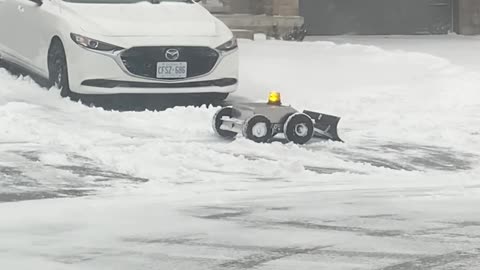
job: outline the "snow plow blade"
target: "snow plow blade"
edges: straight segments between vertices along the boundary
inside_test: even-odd
[[[343,142],[340,138],[338,134],[338,125],[341,118],[336,116],[319,113],[305,110],[306,111],[302,112],[311,117],[314,121],[314,137],[325,139],[330,139],[328,140]]]

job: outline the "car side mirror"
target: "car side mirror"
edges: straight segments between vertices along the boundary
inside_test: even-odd
[[[30,1],[35,3],[39,6],[43,5],[43,0],[30,0]]]

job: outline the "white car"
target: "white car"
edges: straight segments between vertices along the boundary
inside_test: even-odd
[[[100,95],[109,94],[142,94],[201,93],[216,99],[224,99],[238,87],[238,48],[236,39],[228,27],[212,15],[195,0],[19,0],[0,0],[0,59],[25,68],[33,74],[48,80],[61,89],[62,96],[70,96],[75,93]]]

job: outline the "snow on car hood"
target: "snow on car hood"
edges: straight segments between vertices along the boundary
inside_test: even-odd
[[[68,3],[64,2],[64,11],[69,12],[81,22],[81,28],[87,32],[108,36],[213,36],[217,35],[217,26],[216,19],[207,11],[202,7],[196,4],[166,2],[158,4],[153,4],[146,2],[135,4],[84,4]]]

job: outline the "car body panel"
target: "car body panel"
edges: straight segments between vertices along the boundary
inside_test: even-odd
[[[208,47],[214,49],[233,38],[233,34],[227,27],[198,4],[165,2],[160,4],[143,3],[135,4],[80,4],[67,2],[60,0],[45,0],[41,6],[29,0],[0,0],[0,34],[3,33],[0,43],[0,57],[26,68],[37,75],[48,78],[48,52],[52,39],[57,38],[62,42],[66,53],[70,86],[72,92],[93,94],[138,93],[178,93],[195,92],[195,88],[189,89],[179,88],[119,89],[102,89],[80,85],[84,80],[99,79],[141,82],[163,82],[175,84],[179,81],[196,82],[238,77],[238,49],[227,52],[218,51],[221,56],[212,71],[198,77],[167,81],[159,79],[134,76],[128,72],[115,52],[101,52],[83,47],[75,43],[69,35],[73,33],[125,48],[156,46],[191,46]],[[236,86],[207,88],[196,92],[232,92],[236,90]],[[7,19],[14,27],[3,24]]]
[[[129,89],[101,89],[90,87],[81,86],[81,83],[86,80],[96,79],[103,78],[101,79],[138,82],[158,82],[174,84],[180,82],[191,82],[211,80],[222,78],[238,78],[238,52],[236,51],[222,55],[218,61],[216,67],[208,74],[190,79],[168,80],[163,80],[133,76],[129,74],[122,68],[122,64],[118,62],[117,55],[108,53],[101,53],[84,49],[70,41],[65,49],[72,53],[67,54],[67,63],[81,63],[81,64],[69,66],[69,77],[71,86],[74,87],[77,93],[88,94],[92,94],[96,92],[100,94],[119,93],[127,93]],[[169,88],[155,89],[146,88],[144,89],[131,89],[131,93],[153,93],[156,91],[159,93],[170,93],[185,92],[184,89],[167,89]],[[234,92],[230,86],[227,91],[217,87],[207,90],[198,89],[198,92]],[[102,73],[102,78],[97,75]]]
[[[13,54],[12,49],[13,47],[11,42],[12,40],[11,36],[12,34],[11,29],[9,24],[5,23],[0,23],[0,35],[1,39],[0,46],[0,52],[3,52],[3,54]],[[12,21],[17,14],[13,11],[15,6],[13,0],[0,0],[0,19],[7,21]]]
[[[136,4],[99,4],[89,5],[64,2],[62,12],[66,13],[70,16],[83,20],[82,28],[86,33],[101,34],[108,36],[217,36],[216,20],[204,9],[200,5],[166,2],[153,5],[147,2],[143,2]]]
[[[59,7],[50,1],[45,1],[41,8],[34,2],[27,0],[6,0],[16,2],[18,16],[16,20],[19,24],[15,23],[16,27],[14,37],[14,48],[17,48],[16,56],[43,75],[48,75],[47,55],[51,40],[59,31],[54,26],[58,25],[59,20],[58,16],[59,12]]]

